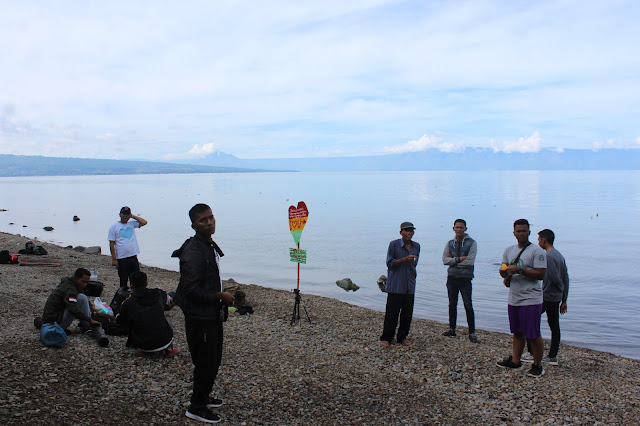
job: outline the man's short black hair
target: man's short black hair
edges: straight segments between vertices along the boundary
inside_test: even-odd
[[[76,279],[83,278],[81,277],[87,276],[91,276],[91,275],[90,271],[84,268],[78,268],[75,272],[73,277]]]
[[[145,287],[147,283],[147,276],[144,272],[138,271],[136,271],[131,274],[130,274],[129,278],[131,283],[131,286],[133,289]]]
[[[212,209],[207,204],[199,203],[195,205],[189,210],[189,216],[192,223],[194,223],[196,216],[197,215],[209,209]]]
[[[530,230],[530,225],[527,219],[519,219],[515,221],[513,225],[514,228],[514,230],[516,226],[521,225],[526,225]]]
[[[538,234],[540,237],[547,241],[550,245],[554,245],[555,236],[554,232],[552,230],[548,229],[542,229]]]
[[[466,227],[465,228],[467,227],[466,221],[462,219],[456,219],[454,222],[454,227],[456,223],[464,223],[462,224]]]

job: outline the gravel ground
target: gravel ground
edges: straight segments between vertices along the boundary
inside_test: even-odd
[[[509,371],[496,367],[496,362],[510,353],[511,335],[479,330],[479,345],[468,342],[465,328],[454,338],[442,338],[443,324],[415,318],[412,325],[412,347],[396,345],[384,350],[379,344],[383,313],[316,296],[303,294],[303,302],[312,320],[290,325],[294,299],[292,292],[241,284],[255,312],[251,317],[232,314],[225,326],[224,359],[215,390],[226,402],[218,411],[226,425],[382,424],[640,424],[640,362],[606,353],[562,344],[560,350],[560,367],[549,366],[541,379],[526,377],[525,370]],[[108,256],[92,255],[38,241],[50,254],[38,258],[62,261],[62,267],[0,265],[0,317],[3,323],[0,332],[0,418],[3,424],[59,424],[70,425],[99,424],[199,424],[183,416],[190,395],[192,366],[185,340],[183,316],[179,308],[168,312],[176,328],[175,346],[183,351],[174,358],[138,357],[125,346],[126,338],[110,336],[110,345],[102,349],[90,335],[73,332],[63,349],[43,348],[33,325],[33,316],[40,315],[48,294],[62,276],[71,275],[77,267],[96,268],[105,287],[104,298],[109,302],[118,285],[117,274]],[[151,286],[171,290],[176,288],[179,273],[142,265],[142,270],[148,274]],[[26,245],[27,238],[0,232],[0,248],[15,253]]]

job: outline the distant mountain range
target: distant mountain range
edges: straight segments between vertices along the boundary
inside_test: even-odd
[[[562,151],[546,149],[533,153],[497,153],[489,148],[469,148],[460,153],[446,153],[433,149],[418,152],[372,156],[262,159],[242,159],[223,152],[215,152],[204,158],[161,162],[143,161],[24,156],[0,154],[0,176],[77,175],[149,174],[209,173],[231,173],[273,171],[412,171],[467,170],[640,170],[640,149],[567,150]]]
[[[0,176],[46,176],[69,175],[107,175],[130,174],[172,174],[195,173],[223,173],[254,172],[265,171],[238,167],[231,167],[208,165],[179,164],[144,161],[74,158],[12,155],[0,154]]]
[[[489,148],[468,148],[462,153],[447,153],[434,149],[408,153],[372,156],[268,159],[241,159],[227,153],[215,152],[204,158],[195,160],[180,160],[184,164],[236,167],[255,169],[312,171],[398,171],[463,170],[640,170],[640,149],[603,149],[598,151],[588,150],[567,149],[561,152],[547,148],[535,153],[511,153],[495,152]]]

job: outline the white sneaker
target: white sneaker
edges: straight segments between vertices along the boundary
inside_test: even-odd
[[[533,355],[527,352],[526,352],[522,354],[520,359],[522,363],[523,362],[528,363],[533,363],[534,360]]]
[[[546,356],[544,358],[543,356],[542,362],[551,365],[555,366],[559,365],[557,358],[558,357],[549,358],[551,357]]]

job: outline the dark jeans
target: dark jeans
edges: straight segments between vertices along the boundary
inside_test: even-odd
[[[560,315],[559,310],[561,302],[555,302],[543,301],[542,308],[542,313],[546,313],[549,327],[551,331],[551,342],[548,356],[551,358],[557,357],[561,336],[559,324],[559,317]],[[528,342],[528,349],[529,353],[533,353]]]
[[[201,320],[185,317],[185,328],[187,341],[194,367],[193,378],[193,391],[190,403],[192,408],[201,408],[206,407],[208,399],[212,390],[222,359],[223,337],[223,326],[221,322],[208,320]]]
[[[117,262],[118,266],[117,267],[118,273],[120,280],[120,287],[127,287],[128,280],[131,273],[135,272],[140,270],[139,264],[137,256],[132,256],[126,258],[118,259]]]
[[[472,302],[472,286],[471,279],[448,277],[446,286],[447,287],[449,302],[449,329],[456,330],[457,316],[458,292],[462,296],[464,307],[465,308],[469,334],[475,333],[475,317]]]
[[[383,329],[383,332],[380,340],[390,342],[393,340],[396,328],[398,324],[398,317],[400,318],[400,322],[397,333],[397,342],[403,342],[408,336],[411,323],[415,296],[414,294],[408,294],[388,293]]]

